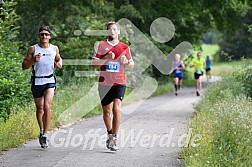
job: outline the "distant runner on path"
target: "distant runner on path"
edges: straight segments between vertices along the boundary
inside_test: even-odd
[[[202,87],[202,77],[204,73],[203,71],[206,65],[205,60],[202,56],[201,52],[198,52],[197,54],[197,58],[193,60],[190,66],[190,68],[194,67],[195,69],[194,75],[195,81],[196,95],[199,96],[200,96],[201,91]]]
[[[185,68],[185,66],[182,60],[181,61],[181,57],[180,54],[176,54],[175,57],[175,61],[173,61],[173,65],[169,73],[169,74],[173,73],[174,79],[174,92],[176,96],[178,95],[178,91],[179,91],[182,85],[183,75],[183,71]]]
[[[212,60],[210,59],[210,55],[207,55],[206,60],[206,77],[208,82],[209,80],[210,78],[211,80],[211,72]]]

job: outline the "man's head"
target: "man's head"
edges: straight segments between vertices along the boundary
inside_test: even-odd
[[[50,36],[50,30],[49,26],[43,25],[39,28],[39,31],[40,41],[43,43],[49,42]]]
[[[202,55],[202,53],[200,52],[197,53],[197,58],[200,59]]]
[[[111,39],[117,39],[120,33],[120,27],[118,23],[114,22],[108,22],[106,27],[108,31],[109,39],[113,40]]]

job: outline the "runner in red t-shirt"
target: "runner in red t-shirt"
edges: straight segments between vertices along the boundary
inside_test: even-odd
[[[99,86],[98,88],[102,106],[103,112],[103,118],[107,129],[108,135],[108,139],[106,142],[107,148],[113,151],[117,151],[119,149],[116,145],[117,136],[120,124],[120,118],[121,102],[123,99],[126,88],[126,76],[124,72],[124,65],[129,69],[133,69],[134,65],[134,62],[131,56],[129,47],[125,44],[119,41],[120,27],[116,22],[109,22],[107,25],[107,29],[110,37],[106,40],[99,43],[94,55],[93,59],[92,64],[94,68],[100,68]],[[112,121],[110,115],[111,113],[111,108],[113,113],[113,118]],[[113,102],[113,106],[110,106],[111,102]]]

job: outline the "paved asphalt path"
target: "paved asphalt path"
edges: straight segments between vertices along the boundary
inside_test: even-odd
[[[41,149],[37,140],[30,141],[22,146],[3,152],[0,156],[0,166],[9,167],[80,167],[84,166],[101,167],[105,166],[146,167],[168,167],[183,166],[183,159],[179,159],[179,153],[182,149],[182,146],[186,144],[187,138],[190,134],[187,128],[191,116],[194,110],[194,105],[201,99],[195,95],[195,88],[183,88],[177,97],[172,93],[166,94],[146,100],[131,114],[121,114],[122,120],[118,141],[119,151],[115,152],[108,150],[105,146],[106,134],[102,116],[85,119],[67,127],[61,128],[50,133],[49,136],[50,144],[48,149]],[[129,111],[142,101],[121,108],[124,111]]]

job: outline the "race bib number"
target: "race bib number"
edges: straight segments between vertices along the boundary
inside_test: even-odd
[[[106,71],[109,72],[119,72],[120,68],[120,63],[118,62],[113,62],[109,61],[107,62],[106,63]]]
[[[177,74],[181,73],[181,71],[179,70],[175,70],[176,75]]]
[[[197,74],[201,75],[202,73],[202,71],[200,70],[196,70],[196,74]]]

